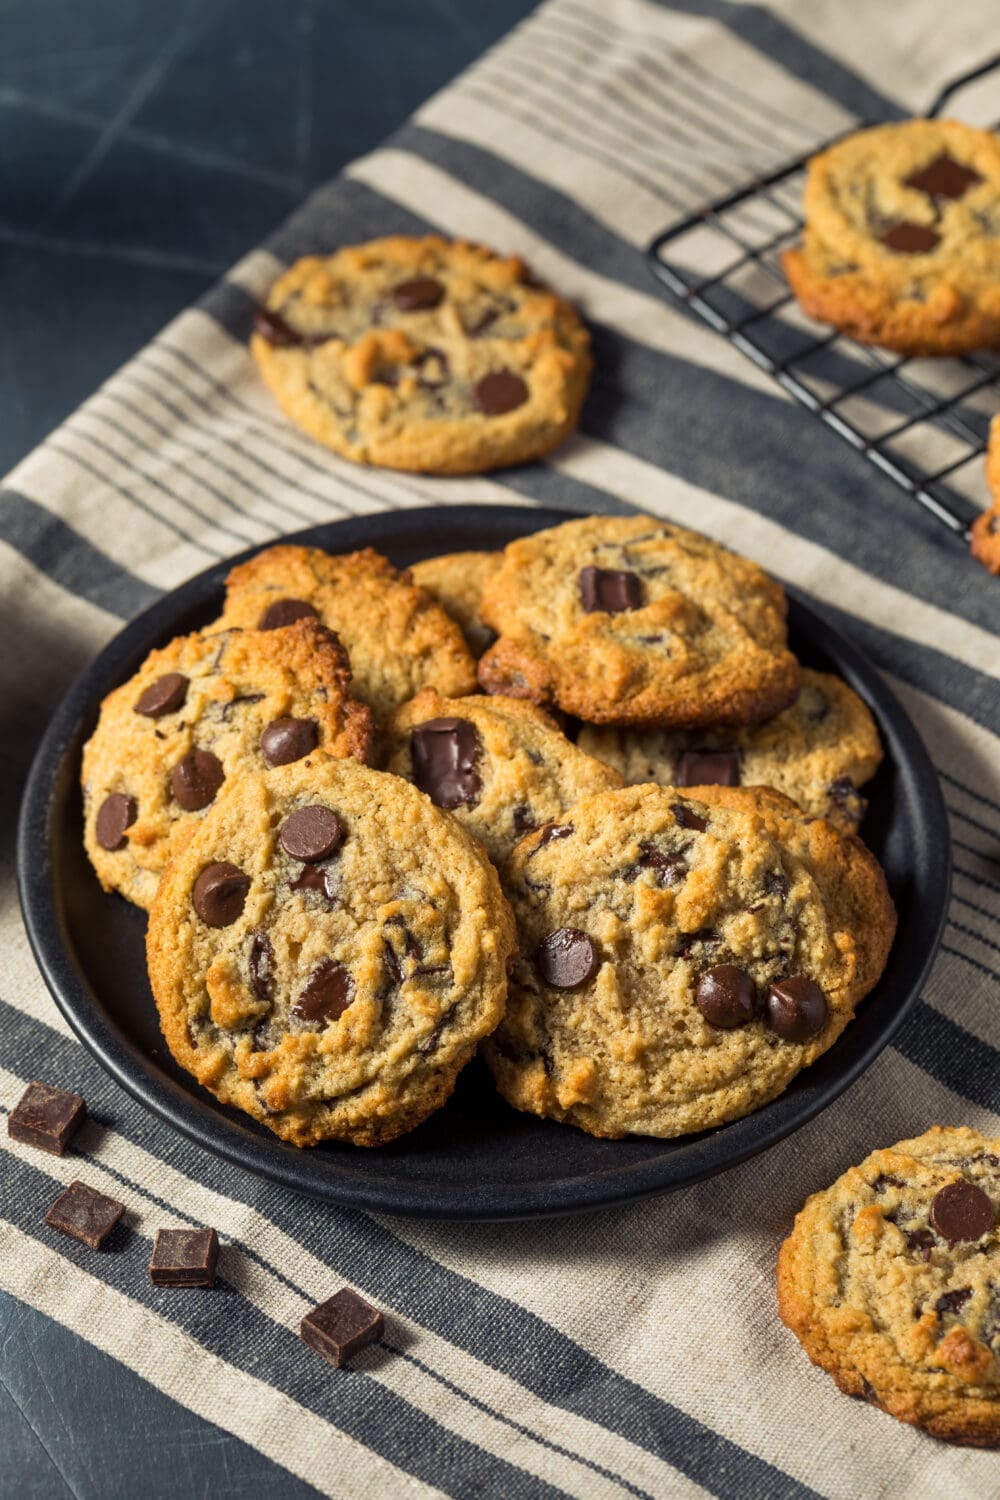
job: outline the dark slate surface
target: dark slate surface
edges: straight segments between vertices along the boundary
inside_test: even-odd
[[[0,473],[5,472],[168,320],[273,228],[310,189],[383,138],[420,103],[533,8],[531,0],[221,0],[4,0],[0,30],[0,287],[5,314],[0,353]],[[183,1409],[53,1320],[0,1294],[0,1495],[36,1500],[65,1495],[87,1500],[210,1494],[217,1500],[254,1493],[298,1499],[315,1492],[227,1434]]]

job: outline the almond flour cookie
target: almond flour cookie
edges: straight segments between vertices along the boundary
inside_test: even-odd
[[[648,784],[581,800],[564,819],[524,838],[505,871],[505,887],[517,918],[519,956],[513,968],[506,1017],[483,1051],[502,1095],[517,1108],[577,1125],[593,1135],[616,1138],[629,1133],[672,1138],[742,1117],[772,1099],[834,1043],[881,974],[894,933],[895,917],[881,868],[860,842],[800,813],[792,802],[772,790],[705,787],[684,792]]]
[[[517,540],[505,549],[501,568],[485,583],[481,616],[500,636],[479,662],[479,681],[487,691],[552,704],[591,723],[687,728],[761,722],[792,703],[800,687],[800,668],[787,647],[785,592],[757,566],[702,536],[647,516],[618,517],[592,516]]]
[[[988,486],[993,497],[993,506],[975,519],[972,528],[971,553],[992,574],[1000,574],[1000,416],[994,416],[990,425],[986,457],[986,474]]]
[[[316,753],[286,767],[246,774],[223,794],[165,873],[149,919],[147,964],[164,1034],[174,1058],[218,1098],[247,1112],[283,1138],[303,1147],[330,1137],[375,1146],[410,1130],[448,1098],[459,1072],[504,1012],[507,963],[514,945],[513,920],[486,854],[462,827],[401,779]]]
[[[415,564],[410,570],[414,582],[428,592],[461,627],[470,650],[477,659],[496,638],[494,632],[482,624],[479,615],[484,584],[499,568],[503,554],[495,552],[464,552],[428,559]]]
[[[373,549],[335,556],[316,548],[284,545],[267,549],[232,570],[227,579],[223,626],[270,630],[296,618],[313,616],[338,633],[350,657],[354,693],[381,717],[391,713],[428,683],[455,697],[476,690],[475,664],[460,629],[439,604]]]
[[[867,706],[842,680],[830,674],[803,669],[801,692],[793,705],[763,725],[738,729],[680,732],[583,727],[577,741],[579,748],[620,770],[627,784],[654,782],[681,787],[711,784],[771,786],[794,800],[803,811],[822,817],[844,832],[856,832],[867,804],[857,789],[871,778],[883,758],[877,730]]]
[[[777,1261],[779,1311],[814,1363],[828,1371],[842,1390],[944,1440],[983,1447],[1000,1446],[1000,1139],[988,1139],[972,1129],[933,1127],[920,1137],[874,1152],[826,1189],[808,1198]]]
[[[804,196],[805,231],[802,247],[784,252],[783,265],[796,297],[808,315],[835,326],[856,339],[913,355],[958,354],[1000,342],[1000,143],[993,134],[950,120],[914,120],[866,129],[846,138],[810,160]]]
[[[166,860],[192,832],[225,784],[248,770],[292,762],[316,750],[364,761],[370,751],[373,729],[370,711],[349,696],[350,667],[338,638],[313,618],[271,631],[209,630],[178,638],[150,654],[134,677],[104,698],[97,727],[83,751],[82,777],[86,850],[105,890],[116,890],[142,908],[149,908]]]
[[[439,806],[452,812],[483,845],[495,863],[502,866],[516,843],[531,830],[560,817],[582,797],[622,785],[620,773],[576,748],[543,710],[520,700],[500,697],[469,697],[452,701],[427,688],[393,717],[382,736],[382,763],[387,770],[414,783]]]
[[[354,462],[435,474],[467,474],[527,461],[548,452],[575,428],[592,369],[588,335],[572,305],[538,284],[518,257],[501,258],[480,245],[432,236],[420,239],[393,236],[296,262],[274,285],[258,315],[250,347],[266,384],[286,415],[327,446]]]

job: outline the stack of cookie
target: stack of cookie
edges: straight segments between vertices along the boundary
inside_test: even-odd
[[[86,848],[104,886],[149,909],[148,972],[173,1057],[217,1095],[301,1146],[332,1138],[377,1145],[415,1126],[445,1100],[480,1042],[501,1094],[516,1106],[604,1136],[683,1134],[740,1117],[772,1098],[835,1041],[883,970],[895,921],[882,870],[854,833],[881,750],[868,710],[842,681],[801,667],[787,647],[783,590],[756,566],[703,537],[649,517],[592,517],[538,533],[493,553],[433,559],[403,574],[372,550],[337,557],[309,547],[274,546],[231,571],[220,619],[156,652],[106,701],[83,760]]]

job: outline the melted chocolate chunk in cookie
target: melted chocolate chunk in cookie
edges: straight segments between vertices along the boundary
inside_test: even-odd
[[[428,310],[437,307],[445,297],[445,288],[438,280],[428,277],[421,277],[398,284],[393,288],[391,296],[398,310],[406,312]]]
[[[113,793],[106,798],[98,811],[95,828],[96,838],[101,847],[110,852],[117,851],[126,845],[126,830],[135,822],[137,815],[137,805],[135,799],[122,793]]]
[[[682,803],[676,803],[671,807],[678,826],[695,831],[704,831],[707,827],[707,821],[699,816],[688,806]]]
[[[272,721],[263,732],[260,743],[261,752],[268,765],[273,767],[292,763],[304,757],[317,747],[318,739],[318,728],[315,720],[290,717],[282,717]]]
[[[354,983],[349,971],[343,964],[333,960],[328,960],[318,966],[313,972],[302,991],[292,1013],[297,1018],[316,1023],[326,1023],[337,1019],[349,1008],[354,998]]]
[[[740,752],[735,749],[692,749],[682,753],[678,760],[675,773],[675,786],[682,787],[707,785],[740,786]]]
[[[281,829],[279,841],[283,849],[293,858],[303,862],[313,864],[327,858],[339,848],[345,836],[344,824],[333,810],[321,805],[311,805],[299,808],[286,819]]]
[[[284,348],[300,346],[305,342],[304,336],[291,327],[280,314],[264,307],[258,307],[254,320],[254,331],[276,348]]]
[[[947,1185],[939,1190],[932,1201],[930,1212],[930,1224],[951,1245],[959,1242],[979,1239],[993,1228],[995,1217],[991,1201],[985,1192],[970,1182],[962,1180]]]
[[[581,603],[586,612],[620,613],[640,608],[642,601],[642,586],[638,575],[628,570],[605,569],[594,566],[588,566],[581,569],[578,580]]]
[[[600,966],[600,955],[596,943],[585,933],[575,928],[561,928],[549,934],[538,946],[535,953],[535,967],[545,983],[557,989],[572,990],[579,988],[594,978]]]
[[[688,845],[671,854],[649,841],[641,841],[640,846],[640,858],[624,872],[624,879],[630,883],[636,879],[641,871],[648,870],[654,872],[658,884],[666,889],[682,882],[689,868],[684,856]]]
[[[250,988],[255,998],[262,1003],[271,1003],[271,985],[274,969],[274,953],[269,939],[264,931],[256,930],[252,937],[249,958]]]
[[[134,705],[134,711],[146,717],[157,718],[169,713],[175,712],[184,705],[190,680],[183,674],[178,672],[171,672],[160,677],[144,691]]]
[[[502,415],[524,404],[529,398],[528,386],[522,378],[510,371],[499,371],[488,374],[477,382],[473,391],[474,402],[484,414],[490,416]]]
[[[881,243],[896,253],[917,254],[931,251],[939,244],[940,236],[930,227],[907,221],[900,221],[890,227],[879,236]]]
[[[317,610],[307,601],[291,598],[284,598],[274,602],[267,607],[260,620],[258,629],[269,630],[282,628],[304,618],[319,618]]]
[[[783,1041],[804,1043],[822,1031],[827,1019],[827,1004],[823,992],[815,982],[804,976],[790,976],[771,985],[767,994],[765,1006],[768,1025]]]
[[[443,717],[426,721],[411,730],[410,746],[415,784],[439,807],[450,811],[461,806],[476,806],[482,791],[482,783],[477,767],[482,748],[479,735],[473,723],[459,717]]]
[[[944,151],[929,164],[905,179],[905,185],[923,192],[936,199],[959,199],[972,187],[983,180],[978,172],[962,165]]]
[[[193,750],[173,768],[170,779],[171,790],[174,798],[181,808],[186,812],[198,811],[211,804],[223,783],[224,775],[222,764],[211,751]]]
[[[198,916],[210,927],[219,928],[231,925],[242,914],[251,883],[248,875],[238,867],[228,862],[216,862],[205,867],[195,881],[192,893],[192,901]]]
[[[744,970],[732,965],[720,965],[706,971],[699,980],[696,993],[696,1003],[707,1023],[715,1028],[727,1030],[745,1025],[754,1019],[756,1007],[756,991],[752,978]]]

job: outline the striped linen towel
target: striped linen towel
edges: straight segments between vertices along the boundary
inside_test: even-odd
[[[616,512],[635,505],[717,536],[792,581],[872,656],[919,726],[941,775],[956,840],[954,894],[943,949],[908,1025],[849,1093],[794,1137],[748,1165],[674,1196],[576,1220],[495,1226],[403,1222],[306,1202],[207,1155],[131,1102],[76,1043],[41,984],[20,923],[6,842],[0,903],[0,1106],[8,1110],[32,1076],[80,1089],[106,1128],[85,1127],[80,1154],[61,1162],[0,1139],[0,1284],[321,1492],[339,1496],[723,1496],[976,1497],[1000,1494],[996,1457],[942,1446],[839,1394],[776,1319],[775,1251],[804,1197],[870,1151],[942,1121],[1000,1133],[1000,705],[996,583],[857,454],[789,401],[733,349],[659,296],[641,256],[649,237],[709,197],[855,123],[917,112],[949,77],[977,63],[989,45],[990,7],[958,0],[877,7],[855,0],[738,4],[728,0],[550,0],[373,154],[356,162],[119,373],[9,476],[0,507],[4,795],[19,785],[36,738],[67,683],[131,614],[215,559],[309,523],[386,508],[499,500]],[[253,301],[292,257],[381,234],[434,229],[524,254],[542,276],[582,305],[594,329],[598,374],[581,433],[543,464],[490,478],[448,481],[355,469],[320,450],[281,419],[255,377],[245,346]],[[39,1236],[40,1209],[75,1175],[127,1202],[138,1228],[121,1255],[58,1254]],[[171,1219],[218,1225],[234,1295],[160,1298],[146,1280],[150,1230]],[[338,1380],[297,1341],[300,1315],[346,1281],[388,1311],[387,1340]]]

